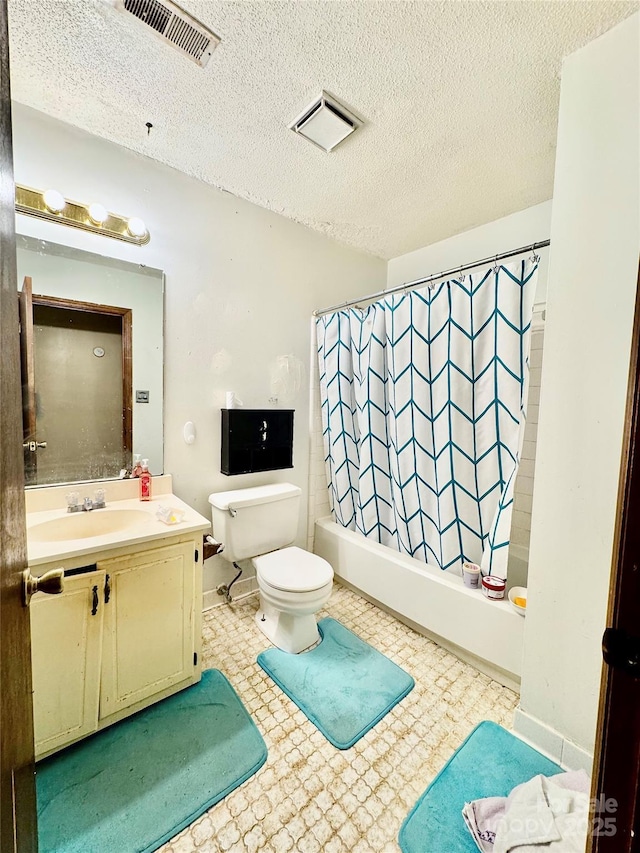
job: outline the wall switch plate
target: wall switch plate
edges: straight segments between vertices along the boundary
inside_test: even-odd
[[[136,390],[136,403],[149,403],[149,390]]]

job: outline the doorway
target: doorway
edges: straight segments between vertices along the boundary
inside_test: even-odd
[[[121,469],[130,467],[132,446],[132,310],[53,297],[32,295],[31,300],[30,322],[22,322],[24,455],[26,485],[65,483],[118,477]],[[28,287],[26,278],[22,296]]]

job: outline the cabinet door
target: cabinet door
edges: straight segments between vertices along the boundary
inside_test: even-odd
[[[35,751],[37,757],[71,742],[96,730],[98,721],[105,576],[103,572],[98,571],[65,578],[65,591],[59,595],[35,594],[30,606],[34,703]]]
[[[105,609],[100,711],[101,719],[193,677],[194,663],[193,613],[195,568],[193,543],[189,542],[156,549],[137,555],[99,562],[99,567],[107,573],[111,589],[110,599]]]

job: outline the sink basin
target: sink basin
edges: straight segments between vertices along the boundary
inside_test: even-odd
[[[90,538],[120,532],[152,520],[152,516],[146,511],[134,509],[102,509],[65,515],[30,527],[27,532],[27,539],[34,542],[51,542]]]

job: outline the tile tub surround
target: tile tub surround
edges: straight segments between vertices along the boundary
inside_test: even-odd
[[[544,340],[544,306],[540,305],[534,311],[531,336],[531,346],[529,358],[530,365],[527,408],[527,414],[519,467],[514,487],[514,501],[511,531],[511,543],[527,562],[531,529],[531,517],[536,457],[538,418],[541,388],[541,376]],[[526,585],[526,567],[524,575],[517,581],[513,581],[514,585]]]
[[[203,666],[220,668],[230,680],[265,739],[269,753],[263,769],[163,847],[160,853],[207,853],[257,851],[267,853],[367,853],[399,851],[397,836],[401,823],[433,777],[478,722],[489,718],[510,729],[518,696],[343,586],[335,583],[331,601],[317,616],[332,616],[409,672],[416,681],[415,689],[353,747],[343,752],[336,750],[294,704],[271,681],[255,662],[257,654],[269,646],[252,622],[259,601],[255,595],[203,614]]]

